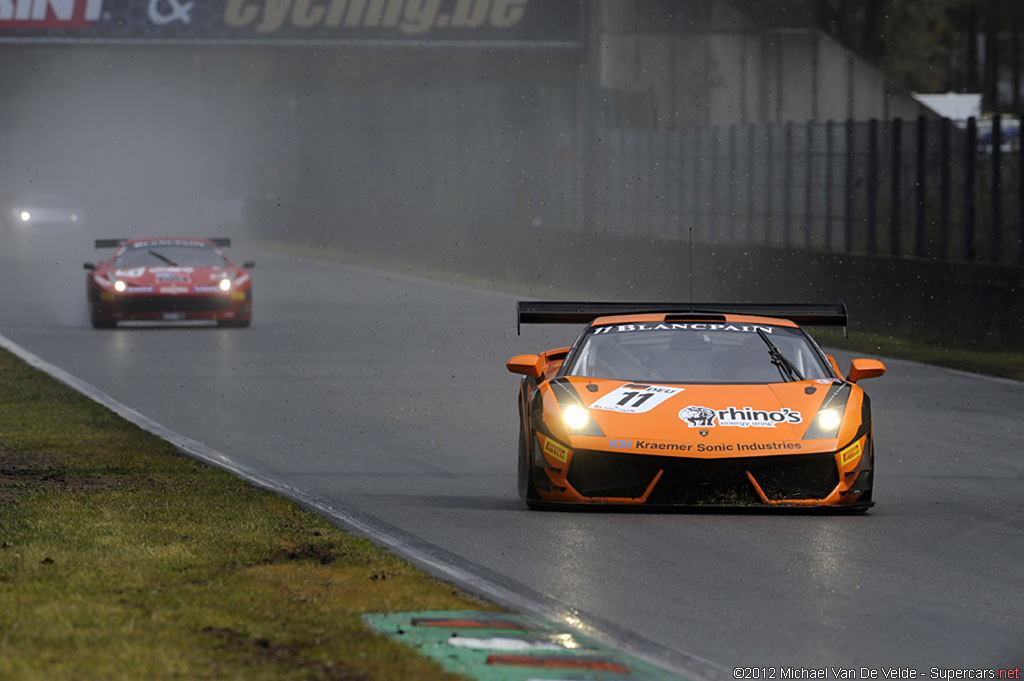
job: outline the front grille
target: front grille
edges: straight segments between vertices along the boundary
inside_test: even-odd
[[[839,475],[834,456],[830,454],[797,456],[771,457],[760,460],[757,466],[751,468],[750,472],[770,499],[824,498],[838,485]]]
[[[839,476],[833,455],[828,453],[728,459],[669,458],[583,450],[575,452],[566,479],[584,497],[607,497],[636,498],[642,495],[659,470],[665,471],[646,503],[654,505],[751,505],[763,503],[747,475],[748,470],[770,500],[779,500],[824,498],[838,485]]]
[[[176,296],[166,295],[162,296],[152,295],[133,295],[121,297],[118,302],[122,310],[126,312],[156,312],[160,311],[177,312],[215,311],[225,309],[229,302],[229,295],[184,295]]]
[[[591,451],[577,451],[571,462],[567,478],[572,487],[586,497],[636,498],[642,496],[661,467],[651,462],[644,462],[648,457],[630,457],[633,461],[629,463],[622,461],[623,455]]]

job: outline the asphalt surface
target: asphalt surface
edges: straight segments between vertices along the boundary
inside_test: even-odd
[[[97,259],[91,239],[116,235],[55,231],[19,237],[0,234],[0,335],[170,429],[282,484],[350,508],[420,545],[456,558],[470,573],[554,602],[581,620],[612,624],[624,636],[676,654],[693,676],[731,677],[735,667],[768,668],[751,678],[777,678],[789,668],[868,668],[884,679],[891,668],[916,670],[918,678],[951,678],[945,670],[1015,668],[1024,662],[1024,462],[1022,451],[1023,384],[886,359],[888,374],[864,384],[873,401],[876,436],[875,507],[865,515],[561,513],[529,511],[516,495],[516,378],[503,368],[508,356],[568,344],[578,330],[570,327],[525,327],[517,337],[513,296],[330,262],[246,250],[243,238],[235,238],[234,259],[255,259],[255,319],[250,329],[180,328],[93,330],[87,322],[82,261]],[[845,367],[851,355],[836,353]]]

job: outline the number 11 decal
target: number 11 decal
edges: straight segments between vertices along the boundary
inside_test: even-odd
[[[590,408],[625,413],[641,413],[649,411],[677,393],[682,392],[683,388],[638,384],[626,384],[614,390],[590,405]]]

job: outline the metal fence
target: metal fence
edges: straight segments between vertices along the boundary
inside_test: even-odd
[[[946,119],[789,123],[662,131],[611,129],[595,134],[590,159],[590,189],[584,192],[584,223],[648,235],[685,238],[707,243],[724,242],[830,252],[860,253],[1016,265],[1024,264],[1024,150],[1016,127],[1008,135],[999,117],[981,127],[973,118],[960,128]]]

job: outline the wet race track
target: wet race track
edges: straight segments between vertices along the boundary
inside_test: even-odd
[[[0,237],[0,280],[6,293],[0,312],[0,335],[172,431],[224,455],[233,464],[351,512],[398,537],[396,545],[455,564],[470,584],[499,585],[513,607],[543,604],[695,676],[731,678],[735,667],[835,667],[910,668],[931,679],[931,669],[1013,669],[1024,660],[1024,512],[1020,414],[1024,412],[1022,385],[890,359],[886,376],[864,383],[873,401],[876,438],[875,507],[865,515],[561,513],[529,511],[516,495],[516,378],[503,367],[508,356],[567,344],[578,330],[570,327],[525,327],[517,337],[513,296],[327,261],[255,251],[237,234],[232,259],[255,259],[255,317],[250,329],[180,328],[93,330],[87,320],[82,262],[97,260],[92,240],[96,235],[75,231]],[[852,355],[837,353],[844,369]]]

